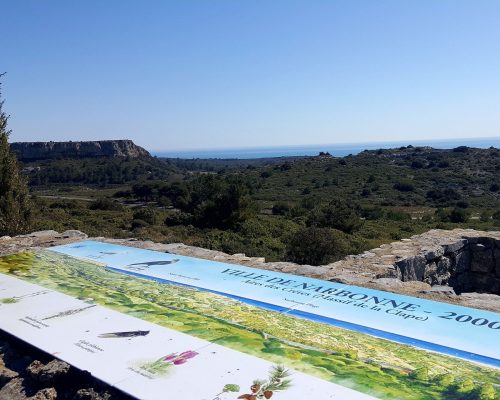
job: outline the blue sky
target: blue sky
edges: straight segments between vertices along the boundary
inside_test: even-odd
[[[0,0],[2,17],[0,71],[7,71],[2,83],[6,109],[11,115],[12,140],[87,140],[129,138],[151,150],[220,148],[471,137],[499,137],[500,131],[500,0],[439,0],[251,1],[220,0],[204,1],[135,1],[113,0],[76,1]]]

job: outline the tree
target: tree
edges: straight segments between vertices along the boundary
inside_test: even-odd
[[[467,222],[470,216],[468,212],[466,210],[458,208],[455,208],[450,212],[449,217],[449,221],[453,223],[462,223]]]
[[[30,228],[31,210],[27,180],[21,175],[15,154],[10,149],[8,141],[11,132],[7,126],[9,117],[3,110],[4,101],[1,96],[1,89],[0,91],[0,235],[14,235],[27,232]]]
[[[344,256],[347,248],[345,241],[338,235],[334,235],[331,229],[312,226],[300,230],[293,235],[288,245],[287,252],[287,256],[289,260],[300,264],[319,265],[323,265],[339,259]]]
[[[350,234],[360,229],[363,223],[358,212],[358,206],[340,199],[334,199],[327,205],[315,210],[310,214],[307,222],[308,226],[329,227],[337,229]]]
[[[396,182],[393,187],[395,189],[401,192],[411,192],[415,189],[413,184],[409,182],[405,181],[399,181],[401,182]]]
[[[424,367],[422,367],[416,369],[409,374],[410,377],[414,379],[422,381],[426,381],[429,379],[428,368]]]
[[[496,392],[494,388],[491,384],[484,384],[478,391],[477,396],[479,400],[494,400],[496,396]]]
[[[158,222],[158,217],[156,212],[154,208],[148,208],[150,207],[145,208],[140,208],[133,212],[133,219],[136,220],[141,220],[147,223],[147,224],[154,225]]]
[[[275,203],[272,208],[272,214],[275,215],[286,215],[290,212],[290,208],[288,204],[284,202],[277,202],[279,203]]]
[[[231,182],[221,182],[221,188],[199,203],[194,211],[194,224],[199,227],[206,228],[233,229],[250,217],[253,213],[253,205],[248,193],[247,187],[241,182],[237,181]]]
[[[438,384],[444,387],[447,387],[454,383],[454,376],[450,373],[447,373],[436,376],[434,379]]]

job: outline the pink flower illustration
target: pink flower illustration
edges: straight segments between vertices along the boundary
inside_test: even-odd
[[[163,360],[166,361],[170,361],[174,360],[177,356],[177,354],[176,353],[172,353],[169,355],[165,356]]]
[[[159,374],[164,374],[170,368],[174,365],[181,365],[185,363],[190,359],[198,355],[198,352],[188,350],[190,351],[185,351],[179,354],[177,353],[172,353],[157,360],[153,362],[142,365],[142,367],[152,373]]]
[[[200,354],[194,351],[185,351],[178,356],[181,357],[185,359],[189,359],[194,357]]]
[[[181,353],[180,354],[174,353],[168,355],[163,358],[163,361],[174,364],[175,365],[180,365],[185,363],[190,359],[198,355],[198,353],[194,351],[185,351]]]

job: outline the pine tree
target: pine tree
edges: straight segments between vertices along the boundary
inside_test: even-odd
[[[21,175],[15,154],[10,149],[8,139],[11,132],[8,130],[7,125],[9,116],[3,111],[3,106],[4,102],[1,96],[1,89],[0,92],[0,236],[5,235],[14,235],[24,233],[30,229],[31,209],[29,198],[29,194],[26,179]]]

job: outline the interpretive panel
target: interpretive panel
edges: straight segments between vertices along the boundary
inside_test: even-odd
[[[164,398],[166,393],[188,399],[300,399],[407,399],[494,398],[500,379],[498,339],[500,315],[494,313],[313,279],[163,253],[97,242],[87,241],[46,250],[31,251],[0,258],[0,328],[15,335],[138,398],[153,399]]]
[[[182,394],[182,399],[193,399],[234,398],[235,393],[252,392],[250,388],[257,377],[268,378],[272,375],[286,384],[273,384],[271,388],[278,393],[286,391],[287,395],[299,398],[314,398],[335,399],[337,395],[350,399],[370,400],[374,398],[299,372],[277,366],[272,363],[169,329],[52,291],[41,288],[0,274],[0,294],[13,288],[23,296],[4,298],[0,307],[0,318],[2,329],[81,369],[90,371],[101,380],[140,399],[163,399],[167,390],[172,394]],[[196,385],[187,383],[196,378]]]
[[[235,297],[250,304],[255,304],[280,311],[286,308],[293,314],[342,327],[439,352],[489,364],[500,367],[500,315],[495,313],[358,287],[287,274],[241,266],[132,248],[116,246],[98,242],[87,241],[76,245],[55,247],[55,251],[79,257],[96,260],[117,271],[162,282],[180,283]]]

